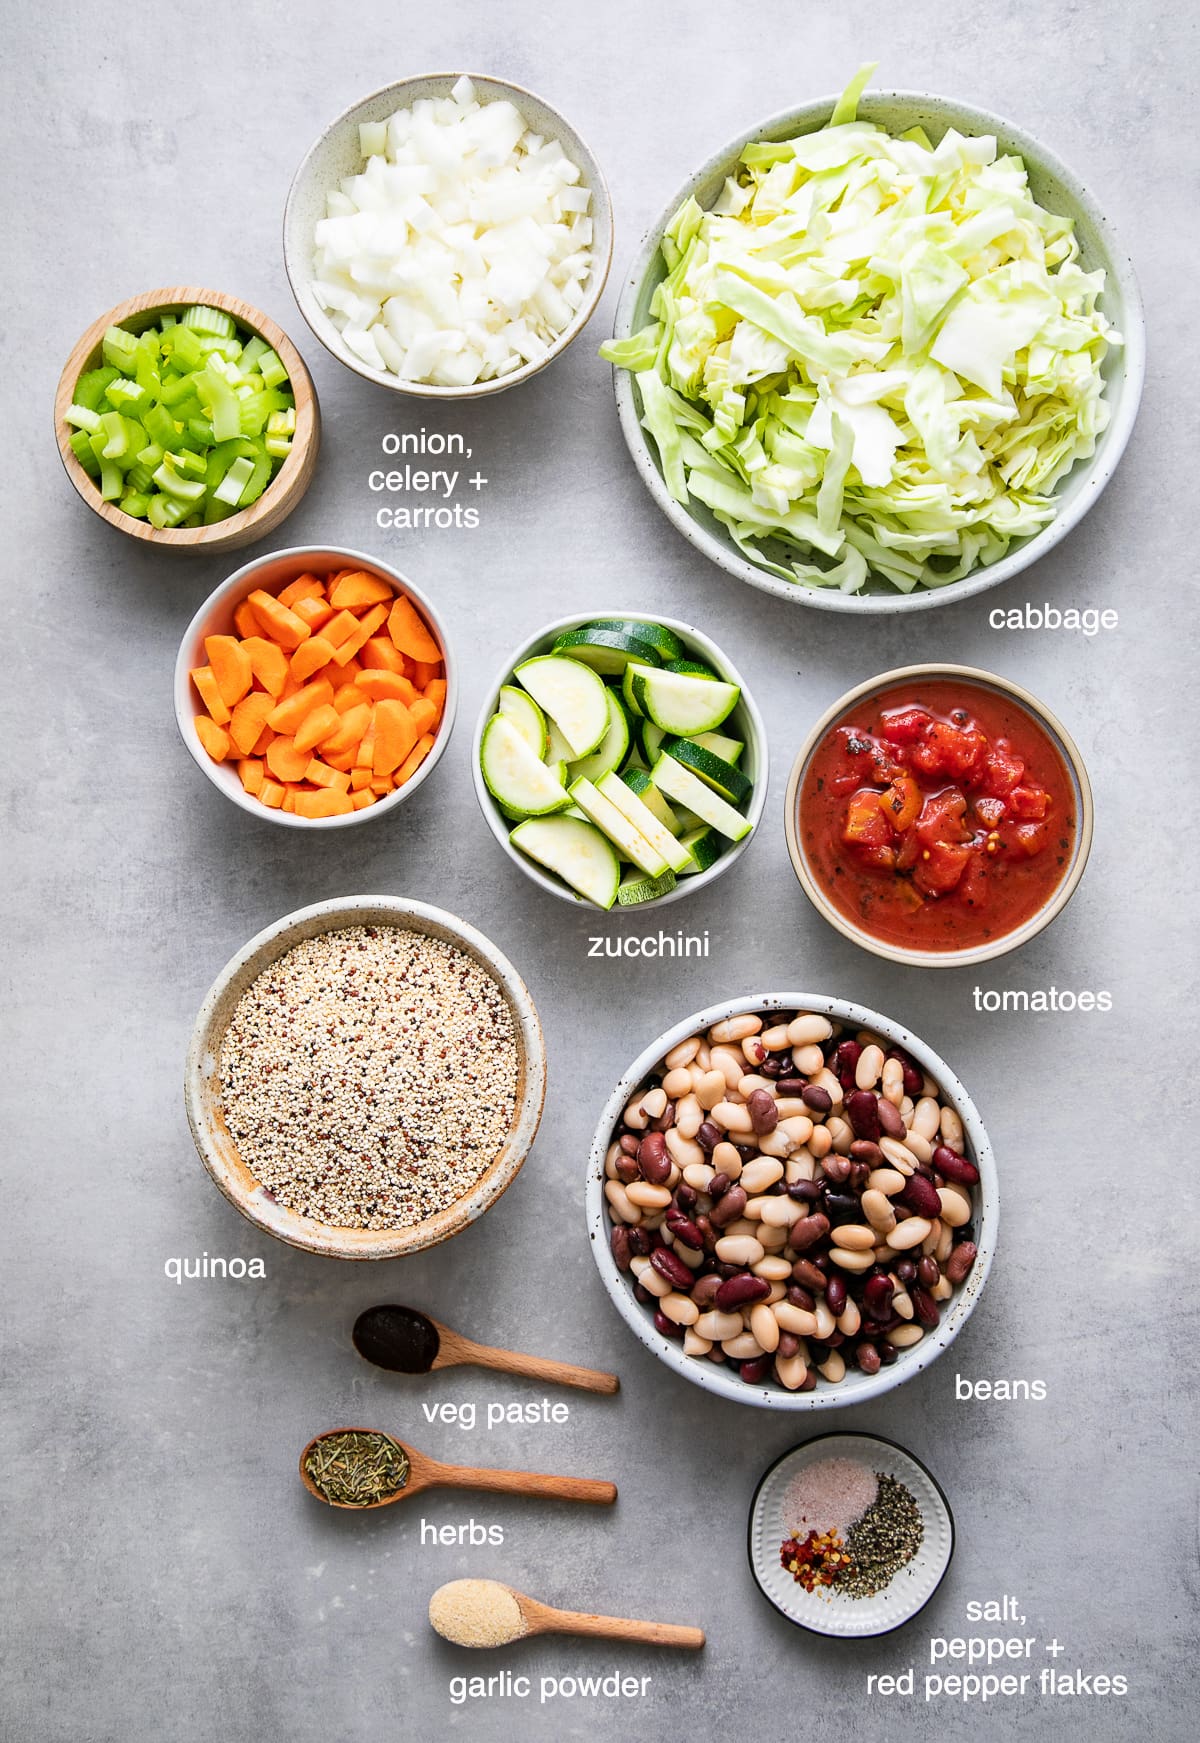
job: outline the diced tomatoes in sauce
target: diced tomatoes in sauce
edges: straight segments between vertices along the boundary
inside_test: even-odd
[[[800,795],[800,829],[811,872],[838,910],[885,943],[933,951],[969,948],[1018,929],[1043,908],[1069,868],[1077,826],[1074,788],[1060,752],[1039,723],[1012,698],[977,685],[947,680],[882,693],[851,711],[829,731],[809,762]]]

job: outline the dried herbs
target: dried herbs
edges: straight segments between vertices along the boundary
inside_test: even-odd
[[[324,1436],[315,1441],[304,1456],[304,1473],[315,1489],[331,1504],[346,1507],[367,1507],[391,1498],[406,1486],[410,1472],[409,1459],[403,1447],[387,1435],[374,1431],[345,1430]]]

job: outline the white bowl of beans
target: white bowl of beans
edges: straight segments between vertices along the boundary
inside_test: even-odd
[[[969,1096],[941,1057],[897,1022],[848,1001],[805,993],[753,994],[709,1007],[677,1024],[642,1053],[612,1092],[598,1124],[589,1161],[585,1203],[592,1251],[613,1304],[639,1340],[673,1371],[723,1398],[770,1409],[830,1409],[875,1398],[926,1369],[960,1332],[986,1282],[998,1231],[998,1181],[988,1136]]]

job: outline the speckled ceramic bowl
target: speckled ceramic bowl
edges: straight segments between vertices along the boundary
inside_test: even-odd
[[[637,1339],[674,1373],[727,1401],[787,1412],[824,1411],[874,1400],[922,1372],[952,1343],[973,1309],[985,1285],[995,1249],[999,1218],[998,1177],[988,1136],[974,1104],[948,1065],[925,1043],[895,1021],[854,1003],[821,995],[789,993],[752,994],[715,1004],[681,1021],[652,1043],[630,1066],[605,1104],[592,1142],[585,1191],[585,1209],[593,1257],[615,1308]],[[685,1355],[680,1344],[657,1331],[651,1312],[633,1297],[632,1278],[619,1270],[611,1253],[609,1220],[604,1192],[606,1154],[627,1102],[669,1050],[693,1034],[727,1018],[749,1012],[763,1014],[792,1009],[819,1014],[852,1030],[867,1028],[902,1049],[939,1084],[943,1098],[958,1114],[964,1127],[966,1152],[981,1173],[974,1194],[977,1258],[965,1282],[943,1306],[940,1323],[914,1348],[901,1351],[895,1363],[870,1376],[851,1368],[839,1385],[820,1381],[812,1392],[790,1392],[773,1381],[751,1386],[727,1366]]]
[[[184,1091],[188,1122],[202,1162],[221,1192],[246,1218],[280,1240],[322,1255],[357,1260],[394,1258],[432,1246],[462,1231],[486,1212],[514,1180],[535,1140],[545,1095],[545,1052],[540,1022],[530,994],[513,965],[486,937],[458,917],[426,904],[390,896],[370,895],[325,901],[287,915],[257,935],[226,964],[201,1005],[187,1056]],[[360,1230],[326,1225],[288,1209],[261,1186],[242,1159],[227,1128],[221,1103],[218,1055],[238,1001],[261,972],[298,943],[323,933],[360,925],[394,926],[444,940],[474,959],[495,981],[512,1013],[519,1054],[514,1121],[499,1153],[467,1194],[420,1223],[402,1229]]]
[[[659,508],[697,550],[731,574],[757,588],[802,605],[850,613],[887,614],[923,610],[963,600],[1009,579],[1052,549],[1084,515],[1110,479],[1129,439],[1140,397],[1145,369],[1145,336],[1141,301],[1133,268],[1097,202],[1077,175],[1029,134],[1000,116],[957,100],[920,92],[867,90],[859,103],[859,117],[897,134],[920,124],[935,142],[952,126],[966,135],[995,134],[1001,152],[1015,152],[1025,160],[1034,196],[1049,210],[1072,217],[1085,270],[1104,269],[1107,276],[1102,308],[1126,341],[1124,347],[1111,349],[1103,367],[1112,418],[1091,459],[1079,461],[1058,488],[1056,518],[1038,534],[1011,546],[1005,558],[945,587],[903,594],[883,580],[870,578],[858,594],[791,584],[748,560],[702,503],[678,504],[665,487],[655,449],[642,426],[629,372],[614,370],[616,400],[623,433],[638,471]],[[625,339],[648,323],[650,299],[664,271],[658,249],[663,230],[686,197],[710,207],[748,141],[772,141],[815,131],[828,123],[837,99],[831,95],[774,115],[720,148],[674,194],[647,233],[624,280],[614,325],[614,337]]]
[[[364,378],[401,394],[428,400],[476,399],[499,393],[531,378],[560,356],[583,329],[600,300],[611,264],[613,233],[611,202],[601,167],[585,142],[558,111],[537,95],[505,80],[468,73],[482,100],[510,100],[539,134],[559,141],[568,157],[580,167],[583,182],[592,193],[593,261],[581,307],[543,356],[504,376],[458,388],[408,380],[368,366],[346,344],[340,330],[316,301],[312,288],[315,224],[326,215],[326,195],[345,177],[358,173],[362,163],[358,132],[359,124],[383,121],[421,98],[447,98],[462,72],[440,72],[414,76],[385,86],[350,106],[329,125],[307,153],[295,175],[285,207],[283,237],[285,266],[299,310],[318,339],[338,360]]]

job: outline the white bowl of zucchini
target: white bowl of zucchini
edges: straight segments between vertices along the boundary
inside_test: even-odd
[[[612,611],[588,617],[572,616],[543,627],[510,657],[487,692],[473,740],[472,765],[477,798],[491,831],[510,858],[543,889],[564,899],[606,909],[661,905],[698,890],[730,867],[743,854],[762,815],[769,773],[766,734],[760,714],[737,669],[710,639],[687,623],[634,611]]]

